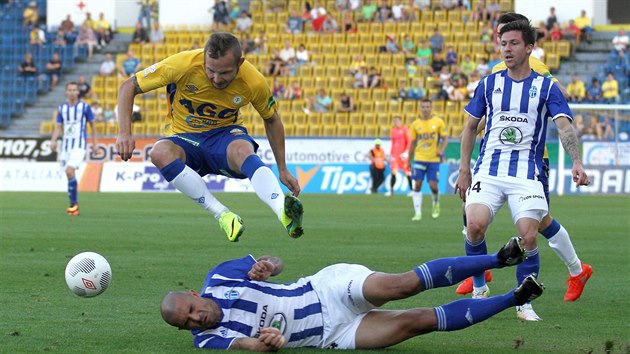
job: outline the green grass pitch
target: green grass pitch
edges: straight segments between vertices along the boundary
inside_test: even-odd
[[[442,216],[436,220],[430,219],[430,201],[427,195],[424,201],[424,221],[412,222],[412,199],[401,195],[388,198],[380,195],[302,195],[305,208],[305,234],[301,239],[291,240],[270,210],[253,193],[216,195],[230,208],[242,216],[247,228],[239,243],[229,243],[214,220],[180,193],[146,194],[80,193],[81,216],[69,217],[65,212],[67,197],[62,193],[0,193],[0,352],[113,353],[193,352],[191,336],[187,331],[178,331],[163,323],[159,314],[159,301],[168,290],[199,289],[208,269],[219,262],[250,253],[256,256],[271,254],[279,256],[285,261],[285,271],[274,279],[283,283],[313,273],[327,265],[340,262],[360,263],[379,271],[404,272],[430,259],[464,254],[461,226],[461,202],[453,195],[442,196]],[[547,290],[533,305],[544,321],[535,324],[517,321],[515,310],[509,309],[483,323],[458,332],[434,333],[418,337],[383,351],[391,353],[580,353],[630,353],[630,222],[630,199],[626,196],[552,196],[552,213],[568,230],[581,259],[594,267],[594,273],[581,299],[574,303],[563,302],[567,269],[540,236],[541,278]],[[66,289],[63,270],[71,256],[83,251],[94,251],[106,256],[112,267],[113,279],[109,289],[96,298],[79,298]],[[432,290],[409,299],[388,304],[386,308],[433,307],[459,298],[452,288]],[[506,206],[497,216],[488,234],[489,251],[494,252],[515,232]],[[491,290],[494,295],[515,287],[514,268],[495,270]],[[318,352],[313,350],[292,350],[307,353]]]

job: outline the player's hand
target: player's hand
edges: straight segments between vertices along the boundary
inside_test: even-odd
[[[272,351],[276,351],[283,347],[286,342],[286,340],[280,331],[276,328],[271,327],[267,327],[260,330],[260,335],[257,339],[264,344]]]
[[[577,162],[573,164],[572,172],[573,180],[576,184],[576,187],[579,187],[581,185],[588,185],[590,184],[590,180],[583,168],[581,163]]]
[[[454,193],[459,194],[460,197],[465,203],[466,199],[466,193],[471,184],[471,176],[470,171],[460,171],[458,178],[455,184],[454,191]]]
[[[131,134],[118,134],[116,142],[116,146],[118,153],[123,161],[128,161],[132,157],[135,146],[135,140]]]
[[[279,171],[279,177],[281,182],[291,191],[292,195],[297,197],[300,194],[301,190],[298,180],[286,169]]]
[[[248,276],[251,280],[262,281],[269,279],[275,268],[274,264],[272,262],[265,260],[259,260],[253,265],[251,269],[248,273]]]

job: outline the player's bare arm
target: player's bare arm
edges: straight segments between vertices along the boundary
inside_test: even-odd
[[[249,278],[253,280],[262,281],[267,280],[270,276],[274,276],[280,273],[283,269],[283,263],[280,258],[273,256],[263,256],[258,258],[256,263],[252,267],[248,274]]]
[[[560,117],[555,120],[555,124],[557,125],[559,137],[563,147],[570,157],[573,165],[572,170],[573,179],[577,186],[590,184],[590,180],[584,171],[580,156],[579,146],[579,142],[574,129],[570,121],[567,117]]]
[[[286,341],[278,329],[269,327],[267,328],[261,328],[260,335],[258,338],[236,338],[229,349],[238,350],[248,350],[258,352],[273,352],[277,351],[285,345]]]
[[[266,134],[275,158],[279,173],[280,180],[291,192],[293,196],[298,196],[301,190],[301,189],[297,180],[289,171],[286,164],[285,155],[285,142],[284,127],[277,111],[275,111],[270,119],[264,119]]]
[[[51,138],[51,144],[50,146],[52,151],[57,151],[57,141],[59,138],[61,134],[62,129],[62,125],[60,124],[56,124],[53,132]]]
[[[95,153],[97,150],[97,134],[96,125],[94,121],[90,121],[92,122],[89,122],[91,128],[92,134],[92,142],[91,149],[92,153]]]
[[[135,140],[131,133],[131,118],[134,99],[137,94],[143,93],[139,85],[135,76],[133,76],[124,81],[119,90],[117,102],[118,106],[117,110],[118,122],[118,134],[116,144],[117,149],[120,156],[123,161],[126,161],[130,159],[135,148]]]
[[[466,196],[465,194],[471,183],[470,162],[477,132],[477,128],[479,124],[479,120],[472,117],[470,117],[464,127],[461,138],[460,157],[459,176],[456,182],[454,192],[459,194],[460,198],[465,202]]]

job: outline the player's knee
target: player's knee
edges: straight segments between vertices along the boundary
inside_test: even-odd
[[[182,149],[178,146],[170,141],[166,140],[163,140],[154,145],[149,154],[150,159],[153,164],[158,167],[161,168],[165,166],[169,163],[176,159],[180,159],[185,163],[185,155]]]

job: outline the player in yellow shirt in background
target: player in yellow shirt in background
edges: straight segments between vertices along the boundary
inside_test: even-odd
[[[136,95],[166,86],[169,107],[168,122],[164,129],[166,137],[156,143],[150,153],[151,162],[158,168],[167,181],[215,217],[230,241],[237,241],[244,230],[242,219],[217,200],[209,191],[202,177],[208,174],[220,175],[241,179],[248,178],[259,198],[273,210],[291,237],[296,238],[303,234],[302,222],[303,206],[297,197],[300,192],[299,183],[287,168],[285,160],[285,142],[284,128],[270,89],[263,75],[250,63],[242,57],[242,50],[237,38],[230,33],[213,33],[203,49],[187,51],[176,54],[133,75],[121,85],[118,97],[119,128],[116,145],[122,160],[126,161],[131,158],[135,147],[135,140],[131,133],[131,117],[133,101]],[[251,103],[263,119],[268,139],[276,161],[281,182],[293,193],[283,198],[283,192],[272,170],[264,164],[256,153],[259,145],[249,136],[239,112],[240,108]]]
[[[440,163],[444,155],[444,152],[448,144],[448,130],[443,120],[432,115],[432,103],[430,99],[423,99],[421,102],[421,117],[413,122],[409,128],[411,139],[409,150],[409,155],[411,159],[412,174],[412,178],[415,182],[412,197],[415,214],[412,218],[413,222],[422,220],[422,194],[421,189],[423,180],[426,175],[432,194],[432,218],[437,218],[440,214],[439,195],[438,184]]]
[[[577,255],[567,231],[559,222],[552,217],[550,211],[540,222],[539,231],[548,241],[550,246],[557,255],[565,264],[569,270],[568,289],[564,297],[564,301],[575,301],[580,297],[586,284],[593,272],[592,266],[581,262]],[[547,66],[539,60],[530,55],[529,60],[530,67],[536,72],[543,76],[550,78],[559,88],[565,97],[569,97],[568,92],[550,72]],[[543,172],[538,178],[543,185],[548,205],[549,205],[549,186],[548,182],[549,172],[549,161],[548,152],[545,146]],[[498,20],[497,30],[507,23],[519,20],[529,21],[525,16],[515,13],[504,13]],[[517,315],[520,319],[528,321],[537,321],[541,318],[529,307],[522,311],[518,311]],[[467,294],[473,292],[473,278],[468,278],[457,287],[456,292],[460,294]],[[507,68],[504,61],[491,68],[493,73]],[[493,278],[487,270],[486,275],[486,282]],[[479,122],[479,127],[485,127],[485,118]],[[466,233],[466,218],[464,212],[464,233]]]
[[[568,101],[571,102],[581,103],[586,97],[586,90],[584,82],[580,80],[578,76],[574,74],[572,77],[572,81],[567,87],[568,97]]]

